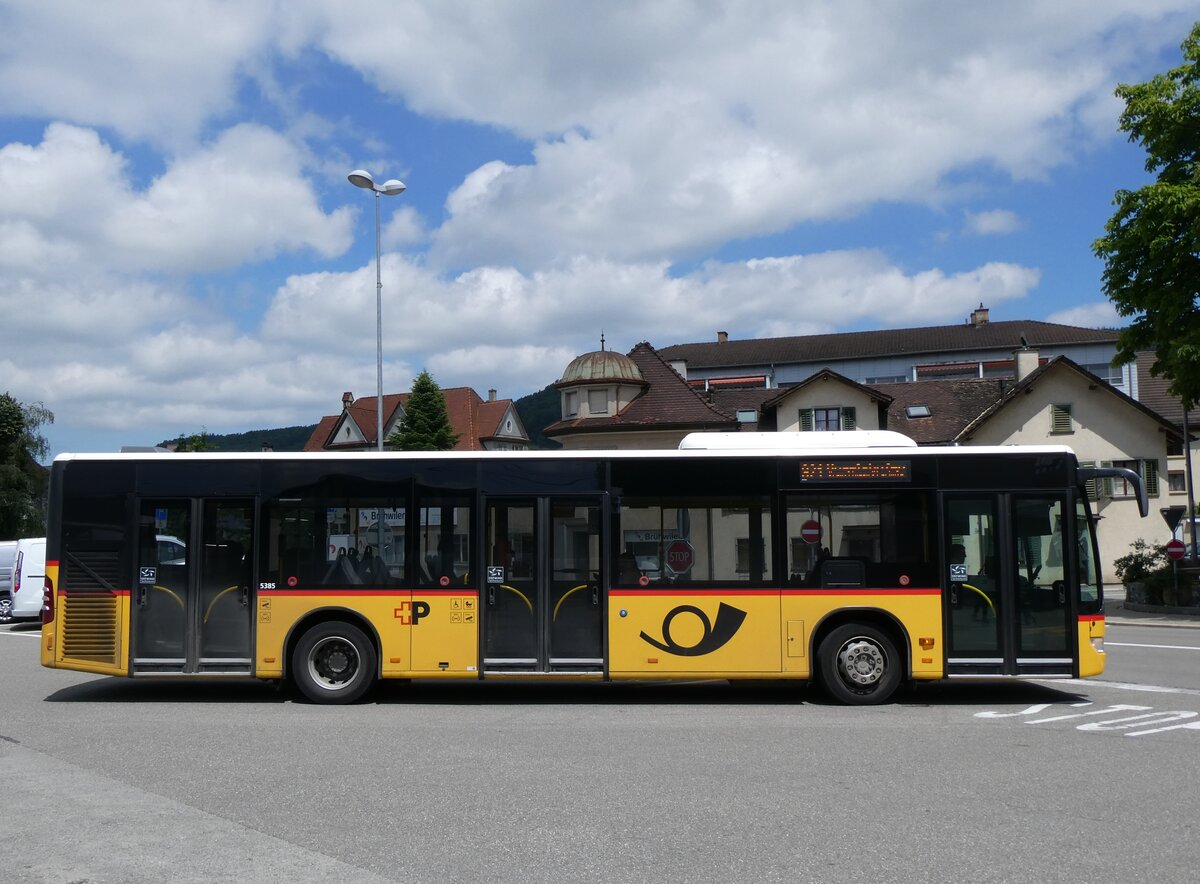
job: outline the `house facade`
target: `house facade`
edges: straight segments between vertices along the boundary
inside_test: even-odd
[[[784,389],[763,384],[760,377],[738,376],[689,381],[648,343],[642,342],[626,358],[637,371],[636,397],[625,400],[609,395],[609,412],[568,415],[545,431],[569,448],[674,448],[686,433],[744,429],[771,432],[803,432],[827,430],[896,430],[924,445],[1064,444],[1072,448],[1083,464],[1127,466],[1144,477],[1153,510],[1169,505],[1168,452],[1180,446],[1183,438],[1173,423],[1064,354],[1047,358],[1034,348],[1021,346],[1005,355],[1009,375],[866,384],[825,366]],[[1142,520],[1130,487],[1109,481],[1092,489],[1104,572],[1111,581],[1114,560],[1129,551],[1129,542],[1139,537],[1162,543],[1171,537],[1165,522],[1155,514]],[[566,398],[602,383],[615,390],[616,381],[585,376],[575,370],[577,359],[558,382],[564,409],[583,400]]]
[[[464,451],[497,450],[525,450],[529,448],[529,437],[511,399],[497,399],[495,390],[488,390],[488,397],[485,401],[470,387],[443,389],[449,421],[458,438],[454,450]],[[322,417],[305,446],[304,451],[338,451],[377,450],[378,397],[373,396],[356,399],[349,391],[343,394],[341,413]],[[399,427],[409,394],[386,394],[383,398],[383,431],[385,441]]]

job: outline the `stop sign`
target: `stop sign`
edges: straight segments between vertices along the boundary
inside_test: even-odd
[[[677,575],[686,573],[691,569],[694,563],[694,549],[688,541],[680,539],[670,543],[666,549],[665,560],[666,569],[673,574]]]
[[[1169,558],[1176,560],[1182,559],[1186,551],[1186,547],[1183,541],[1177,539],[1173,539],[1166,544],[1166,552]]]
[[[812,520],[807,520],[800,527],[800,536],[803,541],[810,544],[815,544],[820,542],[822,535],[822,530],[819,522]]]

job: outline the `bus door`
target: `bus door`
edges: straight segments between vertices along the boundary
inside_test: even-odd
[[[1076,644],[1071,624],[1076,601],[1070,588],[1076,580],[1075,546],[1066,539],[1071,535],[1064,494],[977,493],[966,495],[945,495],[947,572],[944,576],[947,675],[980,675],[1071,676],[1075,670]]]
[[[486,506],[484,573],[482,600],[484,670],[495,672],[603,672],[603,604],[601,599],[602,501],[533,497],[518,499],[489,499]]]
[[[251,637],[254,548],[253,538],[254,500],[245,499],[145,499],[140,501],[136,583],[132,608],[133,673],[229,673],[248,674],[252,672]]]

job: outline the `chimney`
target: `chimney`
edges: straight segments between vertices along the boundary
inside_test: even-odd
[[[980,327],[989,323],[989,309],[984,307],[981,301],[978,308],[972,312],[970,319],[971,323],[974,327]]]
[[[352,392],[348,391],[343,393],[342,400],[343,410],[353,404],[354,398]]]
[[[728,341],[728,335],[727,331],[717,331],[717,343],[724,343]]]
[[[1015,374],[1017,382],[1021,381],[1038,368],[1040,363],[1039,358],[1039,352],[1035,349],[1031,349],[1026,346],[1014,351],[1015,363]]]
[[[493,388],[488,390],[488,401],[492,402],[496,401],[497,395],[497,390]]]

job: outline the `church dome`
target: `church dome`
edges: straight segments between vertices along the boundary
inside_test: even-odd
[[[637,383],[646,383],[637,365],[627,356],[612,351],[600,350],[578,356],[568,365],[557,385],[578,384],[619,381]]]

